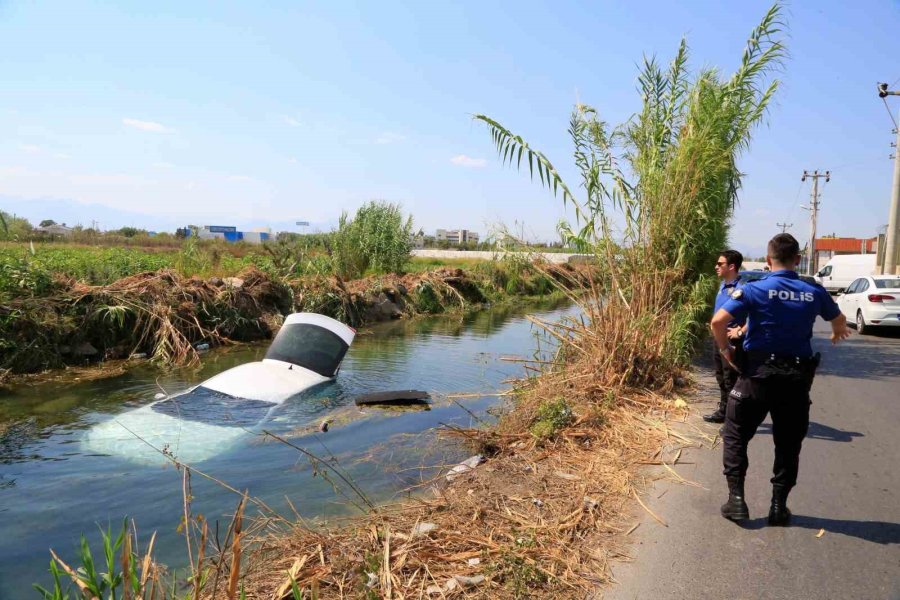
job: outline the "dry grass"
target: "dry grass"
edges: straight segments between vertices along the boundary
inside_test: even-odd
[[[581,598],[607,580],[609,561],[624,556],[625,517],[642,483],[641,467],[659,460],[660,449],[672,436],[663,423],[672,415],[671,393],[682,375],[665,354],[665,305],[668,295],[664,273],[633,280],[633,285],[645,286],[629,297],[610,297],[600,303],[592,293],[580,298],[584,319],[554,324],[535,322],[560,343],[557,357],[539,377],[520,381],[508,410],[490,430],[449,430],[445,432],[489,458],[483,465],[448,482],[439,476],[416,501],[381,508],[363,518],[321,529],[298,524],[288,534],[263,538],[249,556],[244,579],[249,598],[282,598],[290,591],[289,573],[308,596],[315,587],[319,598],[387,598],[458,597],[493,598]],[[535,435],[535,424],[548,417],[547,405],[565,406],[564,417],[545,434]],[[422,523],[435,525],[427,534],[415,533]],[[587,289],[600,291],[592,281]]]

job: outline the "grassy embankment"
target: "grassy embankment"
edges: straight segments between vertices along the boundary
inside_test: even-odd
[[[553,294],[552,276],[561,280],[575,272],[557,268],[550,277],[523,260],[483,261],[444,261],[412,258],[391,267],[398,273],[370,267],[340,277],[325,249],[286,244],[260,248],[213,243],[184,242],[181,248],[118,248],[9,242],[0,244],[0,374],[33,373],[67,365],[80,365],[104,359],[122,359],[141,353],[163,364],[186,364],[197,360],[196,344],[203,342],[215,345],[270,338],[286,313],[311,310],[332,316],[355,326],[378,320],[468,308],[515,297]]]
[[[542,327],[561,344],[556,357],[540,376],[521,381],[497,426],[449,433],[476,446],[489,462],[447,483],[436,477],[436,494],[413,503],[374,509],[363,519],[326,528],[312,528],[267,514],[260,524],[284,526],[286,533],[249,535],[238,515],[226,537],[225,549],[208,561],[193,560],[192,586],[198,597],[255,598],[411,598],[444,596],[490,598],[584,598],[607,578],[607,563],[623,552],[624,507],[640,490],[640,465],[661,462],[660,442],[670,434],[664,423],[701,331],[715,283],[709,272],[724,244],[741,176],[737,164],[778,85],[765,80],[782,59],[780,9],[776,4],[752,33],[738,70],[729,78],[707,68],[690,77],[684,43],[668,70],[648,59],[639,76],[643,106],[626,124],[611,130],[589,106],[576,106],[569,129],[585,192],[579,200],[544,155],[489,117],[475,117],[488,126],[502,158],[538,171],[542,183],[575,207],[579,220],[568,233],[596,251],[599,271],[579,297],[585,318]],[[155,580],[153,566],[137,568],[138,554],[123,552],[135,597],[144,597]],[[207,524],[195,519],[185,530],[189,545],[207,550]],[[611,243],[614,222],[617,227],[617,244]],[[340,469],[331,463],[317,463],[324,468]]]

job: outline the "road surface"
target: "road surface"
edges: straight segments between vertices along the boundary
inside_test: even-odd
[[[722,518],[718,512],[728,493],[721,471],[721,446],[683,452],[681,461],[695,464],[676,467],[680,475],[703,485],[706,490],[659,479],[643,500],[669,525],[664,528],[643,512],[631,548],[632,562],[615,564],[612,571],[617,583],[600,592],[605,600],[780,599],[790,600],[873,599],[900,600],[900,366],[900,335],[854,336],[833,348],[826,337],[830,328],[822,321],[817,323],[814,347],[823,354],[823,363],[813,386],[810,429],[802,450],[799,482],[788,501],[794,515],[792,528],[767,528],[773,446],[769,419],[750,443],[750,464],[746,493],[752,519],[741,527]],[[694,406],[694,420],[714,406],[710,388],[711,369],[701,374],[709,401]],[[704,429],[713,435],[719,427],[702,423]]]

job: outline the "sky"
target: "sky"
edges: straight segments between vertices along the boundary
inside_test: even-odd
[[[574,103],[592,104],[606,121],[619,124],[641,107],[635,80],[643,54],[669,61],[683,35],[687,37],[693,71],[712,65],[729,74],[738,63],[748,34],[765,13],[769,3],[544,1],[373,2],[33,2],[0,0],[0,209],[37,221],[47,218],[109,229],[127,225],[168,231],[186,223],[261,226],[296,230],[295,221],[311,221],[312,229],[329,230],[340,215],[373,198],[399,202],[427,234],[438,228],[469,228],[484,234],[499,224],[532,239],[556,240],[556,223],[567,214],[561,202],[523,174],[499,163],[486,128],[471,119],[477,112],[489,115],[545,152],[572,186],[578,183],[566,126]],[[733,246],[759,256],[779,223],[793,223],[791,231],[804,243],[809,233],[809,182],[801,183],[802,170],[831,170],[832,180],[822,188],[819,234],[872,237],[886,224],[892,177],[892,117],[876,93],[876,81],[900,84],[896,31],[900,30],[900,0],[847,2],[795,1],[787,10],[789,58],[778,78],[784,83],[753,143],[739,163],[745,177],[732,230]],[[888,102],[896,118],[900,97]]]

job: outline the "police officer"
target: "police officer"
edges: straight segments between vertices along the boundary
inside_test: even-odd
[[[735,290],[740,288],[743,283],[739,274],[743,258],[740,252],[730,249],[722,252],[718,258],[715,267],[716,274],[722,281],[715,299],[714,314],[728,301]],[[720,353],[716,351],[714,357],[715,376],[720,390],[720,399],[716,411],[702,417],[705,421],[713,423],[723,423],[725,419],[726,408],[729,394],[737,379],[738,373],[736,369],[724,360]],[[745,323],[736,320],[728,324],[729,335],[730,339],[737,339],[741,334],[741,326]]]
[[[750,518],[744,498],[744,481],[748,465],[747,445],[768,412],[772,415],[775,453],[772,500],[768,520],[769,525],[787,526],[791,515],[786,505],[788,494],[796,482],[802,441],[808,431],[810,402],[809,395],[819,355],[813,356],[810,342],[814,321],[819,315],[831,323],[831,342],[836,343],[850,335],[845,318],[825,288],[800,281],[795,270],[800,261],[799,245],[792,235],[784,233],[775,236],[768,244],[767,261],[772,271],[768,278],[743,285],[714,315],[711,326],[720,353],[726,361],[734,363],[734,349],[728,344],[727,327],[734,319],[747,319],[743,358],[737,367],[741,374],[729,396],[724,429],[724,473],[728,482],[729,496],[721,511],[725,518],[737,521]]]

